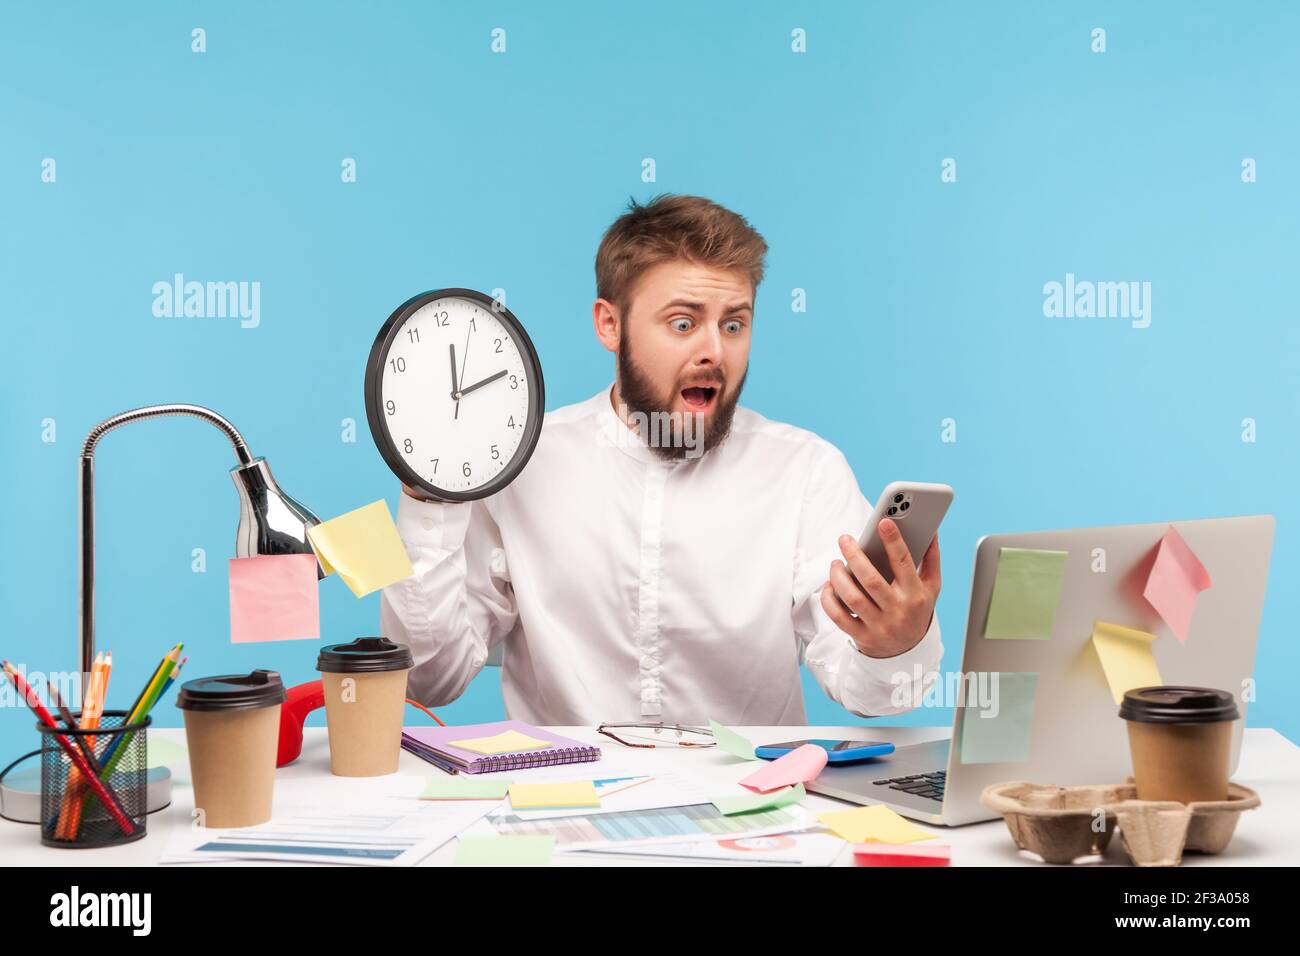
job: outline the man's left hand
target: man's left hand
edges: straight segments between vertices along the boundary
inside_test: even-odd
[[[853,538],[848,535],[841,536],[838,543],[845,560],[831,562],[829,579],[821,592],[821,603],[833,622],[853,640],[859,651],[874,658],[894,657],[914,647],[928,631],[941,585],[939,549],[937,535],[930,543],[918,571],[894,520],[884,517],[877,528],[893,570],[893,582],[886,582]]]

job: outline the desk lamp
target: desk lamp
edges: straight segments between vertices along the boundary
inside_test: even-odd
[[[191,416],[205,421],[221,430],[233,445],[239,464],[230,471],[239,497],[240,508],[235,547],[236,557],[306,553],[314,553],[306,532],[320,521],[315,515],[281,490],[264,459],[252,456],[244,439],[231,423],[212,410],[197,405],[167,404],[132,409],[107,419],[94,427],[85,440],[80,461],[80,518],[81,538],[80,561],[80,663],[83,682],[88,680],[95,656],[94,587],[94,453],[99,440],[107,433],[132,422],[164,416]],[[318,567],[318,577],[324,577],[324,572]]]
[[[313,553],[306,530],[320,522],[315,515],[281,490],[263,457],[253,458],[242,436],[227,419],[207,408],[184,404],[164,404],[133,409],[114,416],[96,425],[86,437],[80,460],[80,660],[83,695],[95,658],[94,586],[94,451],[100,439],[107,433],[135,421],[166,416],[187,416],[200,419],[220,429],[232,443],[238,463],[230,472],[238,493],[240,508],[235,547],[236,557],[305,553]],[[0,786],[0,816],[23,822],[40,822],[40,767],[7,774]],[[171,803],[171,774],[165,767],[148,770],[148,812],[160,809]],[[143,532],[157,516],[151,511],[139,526]],[[318,577],[325,576],[318,564]]]
[[[95,659],[94,581],[95,562],[94,513],[94,452],[99,441],[106,433],[133,422],[165,416],[187,416],[200,419],[220,429],[232,443],[238,463],[230,472],[238,494],[240,510],[235,543],[236,557],[306,553],[313,553],[306,531],[320,521],[315,515],[281,490],[263,457],[253,458],[243,437],[228,420],[208,408],[184,404],[164,404],[133,409],[114,416],[96,425],[86,437],[80,460],[80,663],[84,690]],[[39,768],[33,773],[8,777],[0,787],[0,805],[6,818],[40,821]],[[171,803],[171,774],[161,767],[148,770],[148,812],[160,809]],[[149,513],[138,529],[146,533],[157,514]],[[324,576],[318,564],[318,577]]]

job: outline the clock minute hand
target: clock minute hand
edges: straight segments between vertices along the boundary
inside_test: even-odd
[[[475,390],[503,377],[508,373],[504,369],[492,375],[469,386],[459,389],[459,395],[462,397]]]

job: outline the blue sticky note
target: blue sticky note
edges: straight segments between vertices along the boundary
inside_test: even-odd
[[[997,763],[1012,763],[1028,761],[1030,753],[1030,735],[1038,674],[1022,672],[994,672],[988,681],[989,699],[968,703],[963,709],[959,733],[959,761],[964,764]]]

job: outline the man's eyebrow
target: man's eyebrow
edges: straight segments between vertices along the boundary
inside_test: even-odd
[[[676,308],[686,308],[696,310],[702,310],[706,307],[704,302],[685,299],[675,299],[661,307],[661,310]],[[729,313],[745,310],[752,311],[752,303],[746,300],[727,305],[724,310]]]

